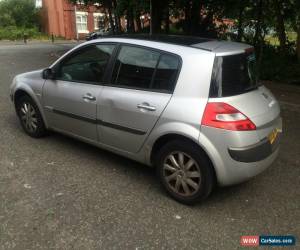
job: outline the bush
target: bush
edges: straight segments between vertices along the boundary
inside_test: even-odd
[[[21,40],[25,37],[23,36],[26,35],[28,39],[41,39],[45,37],[41,32],[39,32],[37,28],[22,28],[14,26],[9,26],[9,27],[2,28],[4,27],[0,27],[0,40]]]
[[[260,67],[260,78],[263,80],[269,80],[282,81],[286,83],[292,83],[300,85],[300,64],[297,60],[294,49],[292,44],[289,49],[283,53],[281,52],[275,47],[271,45],[265,45],[263,49],[263,55]]]

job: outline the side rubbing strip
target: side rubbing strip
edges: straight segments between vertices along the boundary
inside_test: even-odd
[[[57,114],[63,115],[74,119],[80,120],[94,124],[97,124],[115,129],[124,131],[130,133],[140,135],[145,135],[146,133],[146,132],[139,130],[111,123],[105,122],[101,120],[98,120],[81,116],[80,116],[70,113],[54,109],[52,109],[53,112]]]
[[[53,108],[53,112],[58,114],[62,115],[75,119],[85,121],[90,123],[97,124],[97,120],[95,119],[85,117],[76,115],[71,113],[66,112],[54,109]]]
[[[120,130],[134,134],[141,135],[147,134],[146,133],[146,132],[139,130],[130,128],[115,124],[109,123],[99,120],[97,120],[98,124],[115,129]]]

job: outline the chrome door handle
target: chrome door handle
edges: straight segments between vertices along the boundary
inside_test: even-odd
[[[151,111],[156,111],[156,107],[152,106],[151,106],[147,103],[141,103],[143,104],[139,104],[138,103],[137,108],[146,110]]]
[[[89,93],[85,94],[82,98],[86,100],[93,101],[97,100],[95,99],[97,98],[93,96]]]

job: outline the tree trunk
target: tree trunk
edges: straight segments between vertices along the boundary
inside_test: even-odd
[[[243,14],[244,16],[245,5],[241,2],[240,1],[239,8],[238,24],[238,28],[237,41],[241,42],[244,34],[243,25],[244,18]]]
[[[142,29],[141,21],[140,17],[140,13],[138,12],[136,12],[135,16],[136,28],[136,32],[140,32]]]
[[[127,32],[129,33],[133,33],[134,31],[134,19],[133,12],[132,8],[129,8],[127,11]]]
[[[297,41],[296,48],[298,61],[300,64],[300,25],[299,25],[297,33]]]
[[[167,33],[169,33],[170,23],[170,18],[169,14],[170,16],[169,9],[169,4],[166,8],[165,15],[165,33],[169,34]]]
[[[280,49],[283,50],[286,48],[286,41],[287,41],[285,29],[284,23],[284,19],[282,13],[281,15],[282,3],[279,1],[281,0],[274,0],[274,7],[277,21],[276,23],[276,27],[280,44]]]
[[[114,15],[115,31],[116,33],[120,33],[121,32],[121,28],[119,15],[118,15],[116,10],[117,6],[117,4],[116,0],[113,0],[112,3],[112,7]]]
[[[163,12],[164,8],[163,9],[164,3],[162,0],[152,0],[152,15],[151,19],[152,25],[152,32],[155,33],[160,33],[161,31],[161,24]]]
[[[191,31],[190,29],[191,34],[194,34],[199,35],[201,32],[199,27],[201,6],[202,6],[201,1],[197,0],[193,0],[192,2],[191,17]]]
[[[187,35],[188,34],[190,33],[191,23],[191,6],[190,1],[185,1],[184,11],[185,13],[184,25],[183,29],[184,27],[184,31]]]
[[[115,30],[114,23],[112,15],[112,9],[110,5],[109,5],[107,9],[108,9],[109,20],[111,31],[112,29],[113,34],[115,34]]]
[[[255,47],[259,50],[260,46],[262,29],[263,9],[263,0],[259,0],[258,6],[257,9],[256,19],[255,32],[253,43]],[[258,52],[259,54],[259,51]]]
[[[263,13],[263,9],[264,7],[266,8],[269,6],[267,5],[264,6],[263,2],[265,0],[259,0],[257,12],[256,24],[255,31],[254,44],[256,52],[258,68],[258,76],[259,78],[261,66],[260,68],[260,66],[262,61],[263,52],[264,36],[265,33],[263,29],[264,20]]]
[[[262,66],[263,57],[263,53],[265,36],[266,32],[262,33],[264,34],[261,33],[261,35],[259,45],[259,49],[258,47],[256,52],[257,56],[257,78],[260,79],[260,77],[262,69],[261,64]]]
[[[118,19],[119,21],[119,18],[115,11],[114,12],[114,16],[115,30],[116,33],[120,33],[120,28],[119,23]]]

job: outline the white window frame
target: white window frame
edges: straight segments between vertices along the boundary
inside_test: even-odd
[[[86,12],[76,11],[76,22],[77,32],[80,33],[89,33],[88,26],[88,12]],[[80,26],[82,27],[84,24],[86,27],[86,29],[83,29],[79,27]],[[77,20],[77,19],[79,16],[81,20],[79,23]],[[83,17],[85,17],[86,18],[86,22],[83,22]]]
[[[94,30],[99,30],[100,26],[99,28],[99,17],[101,17],[105,15],[106,14],[102,13],[96,12],[98,13],[93,13],[94,21]]]

